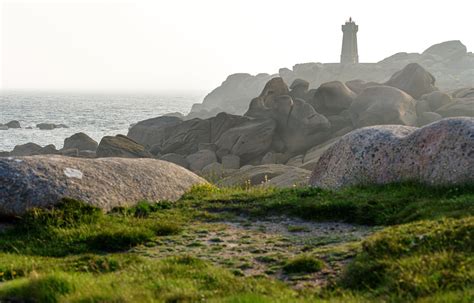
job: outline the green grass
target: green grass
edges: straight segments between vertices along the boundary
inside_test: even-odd
[[[301,255],[287,261],[287,262],[283,267],[283,271],[288,274],[313,273],[320,271],[324,267],[324,263],[320,260],[314,257],[305,255]]]
[[[132,208],[118,208],[106,214],[75,200],[67,199],[52,209],[31,211],[15,221],[13,227],[0,233],[0,301],[41,302],[332,302],[471,302],[474,297],[474,236],[474,186],[452,187],[429,187],[416,184],[394,184],[383,186],[371,186],[346,189],[336,192],[308,188],[280,189],[270,188],[222,189],[209,185],[195,187],[178,202],[140,203]],[[312,221],[340,221],[378,226],[375,233],[362,241],[328,234],[337,240],[309,239],[304,254],[293,256],[270,251],[249,234],[237,238],[233,244],[254,246],[255,255],[248,257],[223,257],[226,262],[213,261],[230,242],[223,242],[227,235],[219,222],[223,220],[237,220],[242,213],[254,219],[271,215],[295,216]],[[307,275],[323,270],[320,274],[323,280],[327,271],[337,276],[324,286],[295,287],[283,278],[279,279],[279,272],[303,282]],[[305,226],[289,225],[287,231],[292,232],[291,237],[310,235]],[[243,272],[253,268],[255,262],[267,268],[268,275],[249,275]],[[209,245],[207,262],[196,254]],[[288,237],[288,243],[275,239],[283,250],[295,243]],[[342,264],[349,264],[342,270],[336,270]],[[161,252],[155,256],[149,252]]]
[[[356,290],[370,290],[376,293],[387,296],[393,294],[410,299],[431,295],[439,292],[463,290],[474,286],[474,216],[461,219],[447,219],[423,221],[388,228],[372,236],[363,243],[363,250],[350,265],[341,280],[343,287]]]
[[[340,220],[351,223],[371,225],[390,225],[406,223],[418,220],[451,217],[458,218],[474,214],[474,185],[469,185],[454,187],[433,187],[412,183],[404,183],[378,186],[369,186],[349,188],[338,191],[332,191],[313,188],[295,188],[291,189],[261,188],[240,189],[242,188],[222,189],[208,185],[197,187],[183,197],[183,202],[194,203],[196,207],[219,211],[228,211],[256,216],[265,216],[275,214],[283,214],[299,217],[310,220],[327,221]]]

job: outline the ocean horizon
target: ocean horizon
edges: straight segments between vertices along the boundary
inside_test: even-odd
[[[181,91],[145,92],[140,93],[130,92],[85,92],[41,91],[0,91],[0,124],[4,124],[17,119],[23,128],[17,129],[0,130],[0,151],[10,151],[17,145],[33,142],[42,146],[54,144],[57,149],[63,148],[64,139],[78,132],[83,132],[99,142],[102,137],[108,135],[127,134],[129,126],[140,121],[169,113],[178,112],[186,115],[190,111],[192,104],[202,102],[205,93],[201,91]],[[35,127],[40,123],[66,124],[69,128],[59,128],[51,130],[41,130]]]

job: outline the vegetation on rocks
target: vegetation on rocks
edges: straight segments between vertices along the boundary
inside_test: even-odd
[[[177,202],[140,203],[132,208],[117,208],[107,213],[72,199],[65,199],[55,207],[47,210],[34,209],[13,221],[0,223],[0,301],[41,302],[338,302],[471,302],[474,295],[474,238],[472,234],[474,223],[474,190],[473,186],[436,188],[413,184],[394,184],[383,186],[356,187],[335,192],[309,188],[280,189],[255,187],[249,188],[218,188],[211,185],[196,186]]]

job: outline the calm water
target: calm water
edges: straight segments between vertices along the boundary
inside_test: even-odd
[[[202,102],[203,92],[188,93],[166,93],[154,95],[150,94],[123,94],[119,95],[102,94],[31,93],[3,92],[0,95],[0,123],[6,123],[12,120],[19,120],[23,129],[0,130],[0,151],[11,151],[15,145],[33,142],[43,146],[53,143],[58,149],[62,148],[64,139],[77,132],[83,132],[98,141],[105,135],[126,134],[130,125],[142,120],[173,112],[188,113],[193,103]],[[65,124],[70,127],[66,129],[40,130],[35,128],[36,124],[45,123]],[[26,129],[26,127],[33,127],[33,129]]]

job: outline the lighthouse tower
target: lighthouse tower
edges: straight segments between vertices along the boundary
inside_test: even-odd
[[[343,39],[341,57],[341,64],[354,64],[359,62],[358,53],[357,40],[358,24],[357,26],[351,17],[342,27],[343,35]]]

